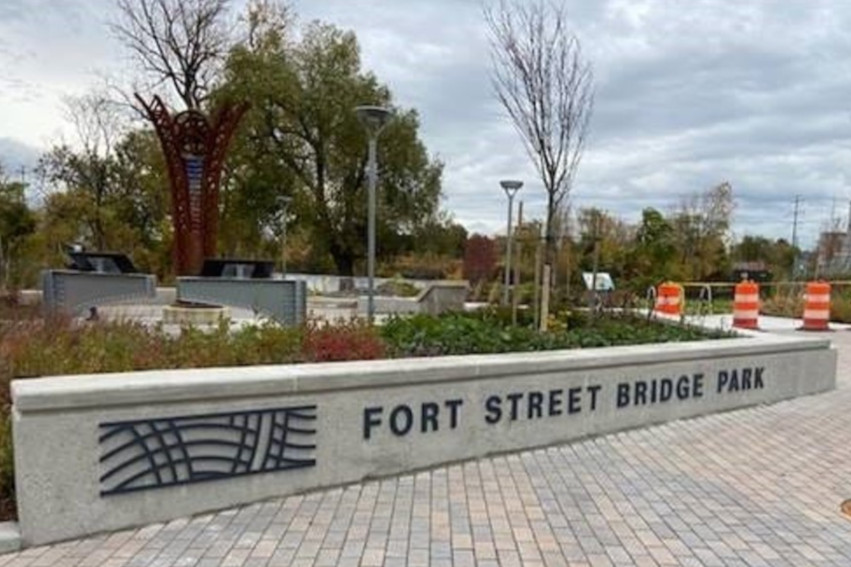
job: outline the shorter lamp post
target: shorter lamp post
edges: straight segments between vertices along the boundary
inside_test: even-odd
[[[287,228],[288,208],[292,201],[292,197],[288,196],[281,197],[282,209],[282,226],[281,249],[281,265],[282,279],[286,279],[286,246]]]
[[[355,108],[355,112],[367,131],[368,139],[368,250],[367,268],[368,276],[368,320],[371,324],[374,320],[375,307],[374,302],[374,282],[376,247],[376,197],[377,175],[377,140],[380,133],[392,116],[392,111],[384,107],[363,105]]]
[[[509,297],[509,290],[511,279],[511,263],[512,241],[512,230],[513,200],[515,195],[522,186],[524,182],[516,180],[502,180],[500,183],[508,198],[507,235],[506,258],[503,296],[502,305],[508,305]]]

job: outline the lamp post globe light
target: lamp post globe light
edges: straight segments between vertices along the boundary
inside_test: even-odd
[[[392,110],[378,106],[363,105],[355,108],[355,112],[367,131],[368,139],[368,256],[367,260],[368,284],[368,302],[367,313],[369,322],[373,323],[375,310],[374,299],[374,281],[376,246],[376,228],[375,224],[376,208],[377,162],[377,139],[386,124],[392,117]]]
[[[513,200],[515,195],[523,185],[523,182],[518,180],[502,180],[500,183],[508,198],[507,233],[507,239],[506,256],[503,298],[502,303],[504,306],[508,305],[509,299],[509,290],[511,279],[512,230]]]

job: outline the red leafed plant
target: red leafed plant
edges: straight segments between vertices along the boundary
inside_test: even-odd
[[[474,234],[466,240],[465,247],[463,265],[463,272],[464,278],[469,280],[473,284],[491,279],[495,273],[497,263],[495,243],[493,239],[478,234]]]
[[[386,354],[385,343],[374,327],[362,322],[351,321],[344,323],[338,323],[333,325],[326,323],[309,324],[305,329],[304,333],[302,354],[306,360],[315,362],[357,360],[368,360],[385,358]]]

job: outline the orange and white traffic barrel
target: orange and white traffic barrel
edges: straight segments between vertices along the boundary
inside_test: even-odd
[[[660,313],[672,315],[681,315],[683,307],[683,288],[679,284],[667,282],[659,285],[656,302],[655,311]]]
[[[818,331],[825,331],[829,330],[830,307],[830,284],[825,282],[809,282],[806,287],[805,302],[803,314],[803,325],[799,330]]]
[[[757,283],[745,281],[736,284],[735,289],[733,311],[733,327],[747,329],[758,329],[759,293],[759,288]]]

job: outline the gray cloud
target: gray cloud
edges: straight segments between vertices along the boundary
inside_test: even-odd
[[[847,102],[851,76],[843,70],[851,50],[851,5],[830,0],[688,0],[564,0],[595,72],[597,98],[588,147],[574,190],[574,206],[598,206],[635,220],[646,205],[670,210],[685,195],[727,180],[733,184],[736,201],[735,232],[790,237],[793,196],[800,193],[804,201],[800,235],[810,245],[834,206],[844,216],[848,207],[851,110]],[[503,231],[505,200],[497,184],[501,177],[521,177],[527,182],[521,194],[528,215],[543,215],[545,195],[519,139],[490,94],[488,48],[480,0],[297,0],[294,4],[302,22],[318,18],[358,33],[365,65],[392,88],[400,105],[418,109],[428,149],[445,161],[445,204],[470,230]],[[6,0],[0,8],[0,61],[10,69],[0,87],[0,108],[14,106],[39,91],[53,101],[59,92],[93,83],[92,69],[120,65],[119,52],[105,29],[103,0]],[[29,51],[33,61],[17,63]]]
[[[34,168],[41,153],[39,149],[20,142],[14,139],[0,137],[0,171],[9,176],[19,175],[22,167],[29,172]]]
[[[599,206],[636,220],[645,205],[670,209],[686,194],[730,180],[737,202],[735,229],[740,234],[759,230],[773,236],[789,237],[793,195],[801,193],[808,205],[799,231],[812,242],[835,197],[841,202],[848,198],[846,166],[850,154],[846,135],[851,126],[851,114],[845,101],[851,88],[851,76],[841,71],[851,43],[845,31],[851,21],[851,8],[830,1],[738,2],[719,0],[690,1],[687,9],[675,0],[611,0],[604,2],[567,1],[585,51],[594,64],[597,96],[591,138],[575,189],[575,206]],[[545,198],[520,142],[489,94],[487,41],[478,2],[450,0],[398,3],[341,1],[300,2],[297,9],[307,18],[322,18],[356,30],[363,45],[365,63],[393,87],[401,103],[420,109],[426,141],[447,163],[445,181],[447,204],[466,225],[491,231],[502,228],[504,203],[498,188],[499,177],[522,176],[528,183],[521,194],[529,211],[541,215]]]

